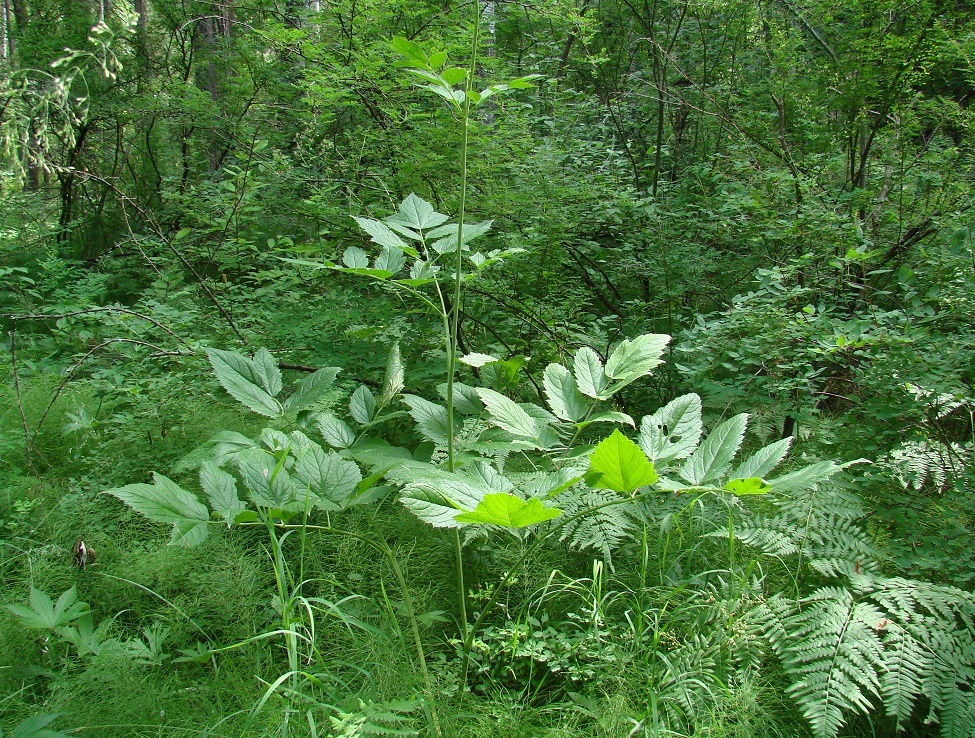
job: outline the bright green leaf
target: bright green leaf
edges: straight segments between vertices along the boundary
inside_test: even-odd
[[[561,515],[561,511],[555,508],[545,508],[537,497],[525,501],[509,493],[499,492],[486,494],[473,511],[458,514],[454,516],[455,520],[462,523],[477,523],[497,525],[512,528],[520,528],[556,518]]]
[[[751,477],[747,478],[739,478],[733,479],[726,483],[722,488],[738,496],[765,494],[771,490],[771,487],[766,484],[763,480],[757,477]]]
[[[625,494],[629,494],[641,487],[654,484],[658,478],[653,465],[636,443],[626,437],[617,429],[612,434],[597,445],[590,458],[589,470],[586,475],[586,480],[593,488],[608,489]]]
[[[449,85],[454,86],[465,80],[468,74],[468,70],[463,68],[455,67],[445,68],[440,74],[443,80]]]

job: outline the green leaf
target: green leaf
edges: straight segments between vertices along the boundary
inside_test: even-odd
[[[385,270],[366,267],[351,267],[342,269],[343,273],[359,275],[375,279],[380,281],[384,281],[394,276],[392,272]]]
[[[357,247],[353,246],[346,249],[343,254],[342,261],[345,266],[351,268],[356,268],[361,269],[368,268],[369,262],[368,254],[363,250]]]
[[[403,401],[409,406],[411,415],[416,423],[418,428],[425,438],[439,445],[446,445],[448,432],[447,411],[445,407],[436,404],[416,395],[407,394],[402,396]]]
[[[596,399],[608,399],[611,395],[604,394],[608,384],[601,360],[594,350],[588,347],[582,347],[575,354],[573,366],[573,373],[579,389],[584,395]]]
[[[477,393],[476,388],[459,382],[455,382],[454,387],[454,408],[456,412],[466,415],[478,415],[483,411],[484,407]],[[440,396],[446,400],[446,394],[447,385],[444,383],[438,385],[437,389]]]
[[[771,487],[766,484],[761,478],[755,477],[737,478],[731,480],[724,485],[723,489],[732,493],[738,496],[765,494],[771,490]]]
[[[452,104],[455,108],[459,108],[465,97],[464,90],[455,90],[443,84],[428,84],[421,87],[427,89],[441,97],[448,102]]]
[[[459,358],[458,360],[466,365],[478,368],[488,364],[500,361],[496,357],[489,355],[475,352],[467,354]]]
[[[277,361],[266,348],[261,347],[255,354],[252,360],[253,367],[260,384],[263,388],[270,396],[275,397],[282,389],[281,373],[278,367]]]
[[[442,232],[446,231],[447,235],[434,241],[431,246],[437,253],[444,254],[456,251],[457,237],[457,226],[452,224],[433,230],[429,235],[432,239]],[[463,243],[465,244],[487,233],[491,228],[493,221],[489,220],[477,223],[465,224],[463,234]]]
[[[391,470],[386,475],[397,481],[410,481],[403,489],[400,501],[416,516],[433,527],[444,528],[457,528],[463,525],[453,517],[458,513],[476,509],[483,497],[493,491],[483,481],[468,479],[459,474],[446,472],[424,465],[425,468],[405,464]]]
[[[489,412],[492,420],[495,424],[515,435],[535,439],[539,436],[539,425],[533,417],[514,401],[495,391],[487,388],[477,388],[477,393]]]
[[[55,604],[47,594],[40,590],[31,587],[29,600],[30,608],[21,605],[9,604],[4,607],[23,621],[24,625],[35,629],[50,630],[66,625],[89,612],[89,604],[77,601],[77,589],[73,586],[60,595]]]
[[[207,354],[219,382],[230,395],[253,411],[267,417],[279,417],[284,413],[280,403],[260,385],[262,380],[259,371],[251,360],[235,352],[207,348]]]
[[[692,485],[698,486],[714,480],[726,473],[743,440],[748,418],[748,414],[739,414],[717,426],[686,461],[679,471],[679,476]]]
[[[507,81],[507,86],[511,89],[526,89],[535,87],[534,81],[543,77],[543,75],[537,74],[532,74]]]
[[[577,424],[581,427],[597,422],[624,423],[635,428],[635,422],[632,417],[624,413],[616,411],[608,411],[595,414],[587,418],[585,422]]]
[[[597,445],[590,458],[589,470],[586,475],[586,480],[589,485],[598,489],[607,489],[626,494],[630,494],[640,487],[654,484],[658,478],[653,465],[636,443],[627,438],[617,429],[612,434]]]
[[[419,230],[432,229],[448,220],[448,216],[435,211],[432,205],[412,192],[403,201],[399,207],[399,221],[403,224]]]
[[[454,86],[465,80],[468,75],[468,70],[463,68],[455,67],[450,67],[441,72],[441,78],[449,85]]]
[[[453,517],[456,521],[464,523],[477,523],[497,525],[512,528],[520,528],[556,518],[561,515],[561,511],[555,508],[546,508],[538,498],[523,500],[509,493],[487,493],[473,511],[458,514]]]
[[[828,479],[849,466],[861,463],[871,463],[865,459],[859,459],[839,465],[831,461],[818,462],[799,470],[766,481],[777,492],[783,493],[798,490],[807,489]]]
[[[544,388],[548,404],[554,414],[559,418],[566,421],[575,422],[582,420],[588,410],[588,403],[580,392],[572,375],[566,367],[556,363],[547,365],[544,375]]]
[[[670,340],[670,336],[662,334],[643,334],[631,340],[625,340],[615,347],[608,358],[605,368],[605,375],[614,381],[614,388],[618,389],[647,374],[662,362],[661,356],[667,344]]]
[[[323,398],[333,384],[337,375],[341,370],[335,367],[324,367],[307,376],[300,381],[292,394],[284,401],[284,411],[290,413],[294,413],[306,408]]]
[[[402,224],[396,216],[389,216],[382,221],[392,230],[414,241],[420,241],[424,238],[422,234]],[[418,258],[419,253],[416,249],[404,245],[399,248],[414,258]]]
[[[75,647],[79,656],[96,655],[100,654],[104,644],[115,640],[106,638],[113,620],[105,619],[95,629],[93,617],[90,611],[76,621],[77,627],[70,626],[60,627],[55,630],[58,636]]]
[[[153,472],[153,484],[132,484],[121,488],[111,489],[104,492],[116,497],[144,516],[156,522],[173,524],[171,543],[184,546],[193,546],[203,542],[207,535],[207,523],[209,519],[209,511],[197,498],[163,475]]]
[[[381,401],[384,406],[390,402],[401,392],[404,387],[404,383],[405,371],[402,362],[398,343],[394,343],[391,347],[387,359],[385,374],[382,391]]]
[[[406,258],[403,251],[398,248],[383,247],[380,253],[375,260],[373,265],[376,270],[388,272],[391,277],[401,270],[406,263]]]
[[[70,738],[69,734],[60,731],[47,729],[46,726],[62,715],[62,713],[50,713],[30,717],[24,720],[17,725],[10,734],[9,738]],[[4,734],[0,730],[0,738]]]
[[[332,447],[342,449],[350,447],[355,441],[355,434],[349,426],[342,420],[329,413],[324,413],[317,416],[317,422],[320,433],[328,444]]]
[[[236,462],[242,479],[250,494],[251,500],[260,507],[277,509],[299,513],[304,507],[304,498],[299,499],[296,486],[284,466],[285,458],[278,458],[260,449],[248,449],[237,455]]]
[[[429,62],[426,55],[419,44],[403,37],[394,37],[391,42],[391,46],[399,53],[412,63],[416,63],[421,66],[428,66]]]
[[[447,53],[443,51],[430,55],[428,62],[431,68],[435,69],[439,69],[446,63],[447,57]]]
[[[701,398],[695,394],[688,394],[675,399],[649,416],[645,416],[641,421],[638,442],[642,449],[655,464],[661,464],[674,460],[688,458],[697,446],[703,431]]]
[[[375,398],[371,391],[364,385],[360,385],[353,394],[350,400],[350,412],[354,420],[362,425],[368,424],[373,418],[377,410],[377,403]]]
[[[238,498],[235,479],[232,475],[221,469],[212,460],[205,460],[202,464],[200,470],[200,482],[214,511],[227,522],[228,528],[246,508],[246,504]]]
[[[352,461],[344,459],[333,451],[326,452],[320,447],[316,445],[307,448],[299,455],[294,467],[294,474],[314,492],[323,498],[342,506],[356,490],[363,477],[357,465]]]
[[[753,477],[765,477],[781,463],[788,451],[792,441],[792,437],[786,437],[759,450],[739,465],[731,474],[732,479],[739,479]]]

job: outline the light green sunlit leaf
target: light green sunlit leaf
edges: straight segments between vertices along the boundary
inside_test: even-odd
[[[555,508],[546,508],[538,498],[531,498],[527,501],[507,493],[487,493],[473,511],[458,514],[454,516],[455,520],[462,523],[476,523],[497,525],[512,528],[520,528],[556,518],[561,515],[561,511]]]

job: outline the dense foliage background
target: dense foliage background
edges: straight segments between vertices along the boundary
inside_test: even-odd
[[[975,339],[975,15],[965,1],[540,0],[470,4],[416,0],[0,0],[0,314],[6,339],[0,358],[0,598],[15,608],[0,615],[0,728],[11,731],[27,717],[63,713],[54,724],[21,725],[23,738],[59,727],[89,735],[369,735],[398,730],[488,736],[974,735],[975,489],[973,482]],[[220,430],[256,438],[267,423],[235,403],[213,375],[206,348],[272,354],[290,387],[322,366],[343,370],[315,408],[342,416],[356,387],[381,391],[392,346],[399,344],[409,392],[438,402],[446,357],[441,315],[388,283],[306,263],[340,263],[350,247],[375,250],[353,217],[386,218],[412,193],[455,219],[466,190],[466,222],[494,221],[483,248],[507,253],[463,285],[458,350],[502,359],[458,375],[526,403],[544,404],[546,367],[590,346],[605,361],[622,340],[644,334],[672,335],[660,367],[614,395],[610,410],[638,419],[689,393],[700,394],[705,429],[749,412],[745,451],[792,436],[792,465],[870,460],[809,486],[805,523],[762,499],[677,495],[626,521],[617,539],[577,548],[555,535],[508,578],[532,534],[473,540],[464,547],[468,607],[474,614],[504,584],[470,651],[470,675],[457,677],[463,648],[452,541],[388,499],[341,513],[350,532],[385,539],[402,567],[412,598],[368,546],[351,537],[303,536],[299,557],[308,595],[336,605],[320,625],[315,705],[288,694],[286,650],[270,637],[285,610],[274,576],[283,574],[263,529],[222,529],[198,548],[167,547],[169,532],[100,493],[164,474],[189,486]],[[900,667],[898,689],[855,673],[817,718],[818,656],[788,644],[841,616],[810,617],[848,598],[866,636],[892,640],[893,623],[926,623],[921,650],[959,654],[940,666],[951,686],[933,686],[917,658]],[[469,162],[461,161],[458,110],[419,90],[389,42],[398,36],[465,67],[477,36],[476,86],[538,74],[533,87],[499,93],[469,113]],[[31,592],[72,592],[96,614],[87,635],[31,625],[15,606],[45,607]],[[386,419],[382,438],[427,463],[441,452],[411,401]],[[427,655],[417,656],[406,624],[418,612]],[[802,527],[832,554],[786,544]],[[894,669],[877,653],[853,650],[850,663]],[[593,447],[612,430],[598,422],[579,437]],[[420,680],[418,661],[429,664],[437,700]],[[78,563],[77,540],[98,557]]]

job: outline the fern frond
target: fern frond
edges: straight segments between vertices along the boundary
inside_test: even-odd
[[[782,623],[790,638],[782,649],[782,663],[788,673],[802,676],[787,689],[797,701],[817,738],[829,738],[836,735],[845,722],[845,714],[852,711],[867,712],[872,706],[871,698],[880,698],[880,672],[883,668],[883,645],[875,628],[884,616],[869,602],[856,602],[848,589],[826,586],[800,602],[801,609]]]
[[[560,541],[567,542],[570,547],[577,549],[594,549],[601,553],[607,564],[612,568],[612,553],[623,539],[629,537],[635,525],[634,520],[625,509],[625,505],[613,505],[591,512],[563,526],[560,536]],[[581,488],[572,488],[556,497],[556,504],[563,512],[563,518],[569,518],[581,512],[619,499],[618,495],[612,491]]]
[[[817,516],[804,541],[805,554],[811,567],[828,577],[848,576],[865,571],[876,571],[881,554],[873,545],[869,537],[858,523],[848,518],[834,515],[828,510],[827,513]]]
[[[897,718],[899,724],[910,715],[918,695],[927,696],[930,707],[927,721],[941,723],[941,735],[945,738],[970,738],[975,735],[975,713],[971,710],[975,704],[975,595],[956,588],[897,578],[878,580],[865,577],[853,580],[856,586],[887,613],[881,628],[887,659],[882,691],[886,711]]]
[[[878,698],[900,727],[906,723],[917,707],[919,696],[925,697],[929,708],[925,722],[940,723],[941,738],[975,738],[975,595],[954,588],[898,578],[882,579],[866,576],[852,576],[851,589],[835,586],[821,588],[803,600],[791,601],[776,594],[750,611],[751,630],[762,632],[793,682],[787,690],[798,701],[817,738],[833,738],[842,726],[848,712],[868,713]]]
[[[943,490],[949,481],[970,464],[972,452],[956,443],[946,444],[938,441],[928,440],[906,442],[891,451],[881,463],[890,469],[904,489],[920,490],[929,485],[939,490]]]
[[[418,731],[407,726],[414,720],[410,715],[418,710],[420,703],[415,700],[404,700],[378,704],[371,701],[365,702],[360,700],[358,709],[351,712],[338,711],[338,717],[330,717],[334,734],[343,738],[359,738],[365,736],[414,736],[419,735]]]
[[[746,544],[756,548],[766,555],[777,557],[783,557],[798,553],[800,549],[798,542],[802,535],[801,529],[788,517],[779,515],[771,518],[756,516],[736,526],[734,532],[736,538]]]
[[[933,661],[928,650],[907,631],[897,624],[890,624],[884,640],[886,652],[886,669],[882,677],[881,692],[887,713],[896,718],[898,730],[910,716],[914,709],[917,698],[922,692],[925,675],[932,672]]]

